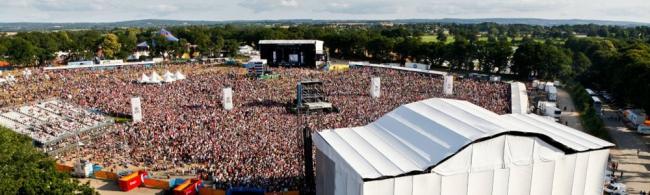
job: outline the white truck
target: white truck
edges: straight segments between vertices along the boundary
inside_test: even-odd
[[[628,109],[623,112],[623,114],[627,120],[631,123],[634,129],[639,133],[646,134],[650,134],[650,120],[647,120],[647,116],[644,110],[640,109]]]
[[[551,101],[557,101],[557,88],[554,86],[550,86],[548,92],[548,100]]]
[[[560,117],[561,113],[561,109],[557,108],[556,102],[540,101],[538,103],[538,109],[540,114],[544,116],[549,116],[557,119],[558,118]]]

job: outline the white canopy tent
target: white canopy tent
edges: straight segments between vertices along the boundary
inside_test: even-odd
[[[150,78],[143,73],[139,81],[137,82],[142,83],[149,83],[151,81]]]
[[[174,76],[176,80],[182,80],[186,79],[186,76],[184,75],[179,71],[177,71]]]
[[[365,126],[322,131],[314,134],[312,138],[317,148],[316,162],[316,194],[433,194],[438,195],[499,194],[602,194],[604,172],[609,151],[612,144],[576,130],[531,114],[519,114],[499,115],[465,101],[435,98],[401,106],[372,123]]]
[[[163,79],[164,77],[163,82],[168,83],[174,82],[176,80],[174,74],[171,73],[167,71],[164,75],[163,77]]]
[[[153,71],[150,77],[150,82],[148,83],[155,83],[153,84],[161,83],[162,79],[162,78],[157,72]]]
[[[512,82],[511,84],[510,82],[511,88],[511,113],[525,114],[529,113],[529,101],[525,84],[520,82]]]

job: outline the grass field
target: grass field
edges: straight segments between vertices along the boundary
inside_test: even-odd
[[[424,35],[420,37],[422,41],[422,42],[426,43],[435,42],[439,42],[438,38],[437,40],[437,35]],[[446,39],[446,44],[453,43],[455,41],[454,36],[450,36],[452,35],[448,36],[447,41]]]
[[[422,41],[422,42],[426,43],[435,42],[439,42],[438,38],[437,40],[437,35],[424,35],[420,37]],[[519,42],[523,40],[523,37],[517,37],[513,38],[507,37],[508,41],[513,42]],[[454,36],[450,35],[447,40],[445,44],[449,44],[454,42],[455,41]],[[561,39],[555,39],[552,41],[558,44],[563,44],[565,40]],[[489,40],[487,36],[486,36],[479,37],[478,41],[485,41]],[[535,41],[538,42],[545,42],[545,40],[539,39],[536,38]]]

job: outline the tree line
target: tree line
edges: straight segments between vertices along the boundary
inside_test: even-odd
[[[412,62],[430,64],[435,68],[444,68],[454,71],[476,71],[488,74],[503,74],[522,79],[577,79],[588,86],[611,91],[625,102],[649,108],[648,75],[650,28],[589,25],[564,25],[551,27],[528,25],[502,25],[491,23],[476,24],[408,24],[389,27],[376,25],[356,26],[340,26],[327,24],[282,26],[240,25],[192,26],[171,27],[167,29],[181,40],[172,43],[158,33],[159,28],[130,28],[122,29],[43,32],[22,32],[12,36],[6,35],[0,36],[0,58],[7,60],[18,66],[42,66],[52,63],[57,51],[69,52],[68,60],[91,60],[101,46],[105,58],[126,59],[140,42],[148,42],[152,56],[163,56],[166,52],[172,59],[192,50],[201,56],[214,57],[223,54],[233,57],[240,45],[253,45],[263,39],[316,39],[323,40],[331,58],[380,62]],[[423,41],[423,35],[435,36],[437,41]]]

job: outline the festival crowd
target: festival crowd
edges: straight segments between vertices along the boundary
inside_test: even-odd
[[[509,85],[504,83],[455,78],[453,96],[444,96],[442,92],[443,76],[376,68],[354,68],[347,71],[324,72],[319,70],[272,68],[274,72],[281,75],[278,79],[260,80],[247,77],[245,70],[238,68],[208,67],[197,65],[184,65],[149,68],[131,68],[116,70],[69,70],[49,72],[37,71],[29,78],[10,86],[0,86],[0,107],[57,97],[76,103],[83,107],[93,108],[114,116],[127,116],[131,113],[130,98],[136,96],[142,99],[143,122],[119,124],[85,145],[82,150],[69,152],[66,158],[87,158],[106,167],[128,164],[157,171],[183,170],[211,178],[222,187],[238,186],[263,188],[269,191],[294,190],[303,185],[302,129],[306,125],[314,132],[325,129],[359,126],[366,125],[401,105],[434,97],[446,97],[466,100],[500,114],[509,113]],[[286,107],[296,96],[296,82],[307,79],[317,79],[322,81],[328,100],[339,109],[339,113],[313,114],[300,117],[288,111]],[[136,82],[141,74],[173,69],[183,72],[189,79],[172,83],[149,85]],[[221,93],[224,87],[232,87],[234,110],[223,110]],[[370,79],[375,76],[381,77],[381,97],[374,99],[369,96]]]

